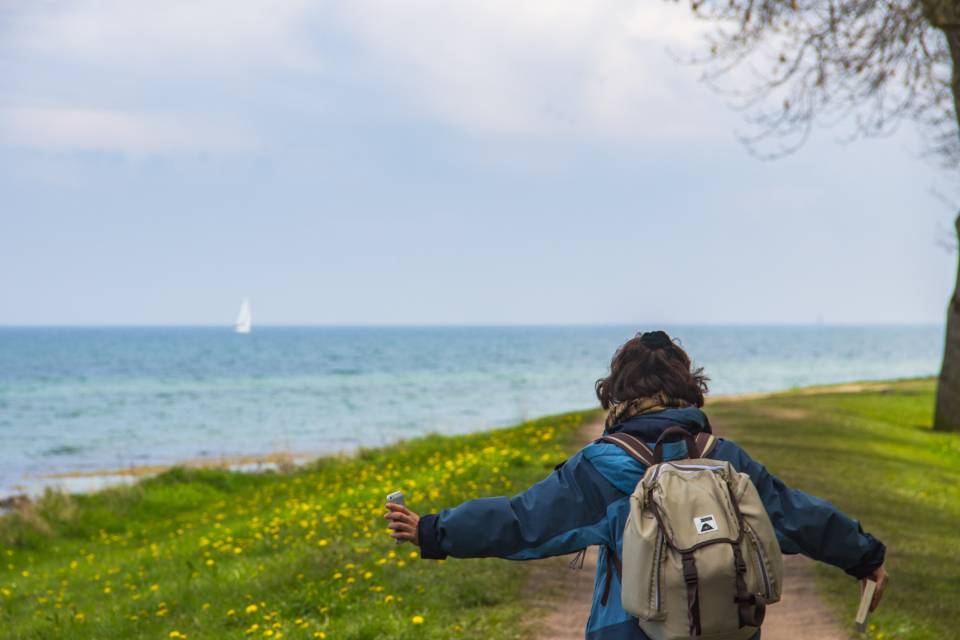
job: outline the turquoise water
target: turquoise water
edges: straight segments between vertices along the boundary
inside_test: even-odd
[[[429,432],[458,433],[517,422],[538,415],[594,406],[593,382],[604,373],[614,349],[636,331],[628,327],[398,328],[258,328],[244,337],[221,328],[0,328],[0,496],[45,474],[172,462],[187,459],[292,450],[321,453],[385,443]],[[809,384],[935,374],[941,357],[942,331],[939,327],[668,327],[712,378],[712,393],[723,394],[773,390]]]

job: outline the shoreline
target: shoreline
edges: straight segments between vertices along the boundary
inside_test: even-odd
[[[168,464],[131,465],[127,467],[55,472],[26,478],[17,483],[11,483],[12,492],[0,489],[0,516],[24,499],[32,500],[42,495],[47,488],[66,493],[89,493],[124,484],[133,484],[140,480],[161,474],[174,468],[215,469],[249,473],[289,470],[320,459],[354,455],[357,450],[315,451],[277,451],[261,454],[241,454],[224,456],[188,458]],[[932,375],[908,378],[850,382],[797,387],[773,391],[728,394],[708,397],[706,407],[708,411],[711,404],[761,399],[785,395],[851,394],[866,391],[887,391],[899,382],[933,379]],[[479,433],[494,430],[499,427],[489,427],[476,431]],[[586,412],[600,409],[595,407],[579,410]]]
[[[34,500],[49,489],[70,494],[96,492],[113,486],[133,484],[141,480],[156,476],[175,468],[226,470],[247,473],[259,473],[269,471],[283,472],[319,459],[343,456],[344,451],[275,451],[261,454],[241,454],[188,458],[167,464],[159,463],[127,466],[120,468],[108,468],[54,472],[24,478],[9,485],[9,490],[0,488],[0,516],[25,499]]]

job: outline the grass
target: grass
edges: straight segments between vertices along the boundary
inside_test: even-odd
[[[864,527],[887,544],[891,583],[882,605],[872,617],[868,638],[938,639],[960,637],[955,627],[960,616],[960,447],[960,435],[931,431],[935,383],[931,380],[910,380],[875,386],[853,393],[839,393],[827,387],[812,393],[786,393],[759,399],[716,402],[708,408],[714,424],[789,484],[825,498],[862,522]],[[818,569],[819,583],[843,621],[852,621],[859,595],[854,581],[838,570],[821,565]]]
[[[344,459],[325,459],[290,473],[244,474],[224,471],[175,469],[134,486],[74,497],[50,493],[26,510],[0,518],[0,634],[4,639],[149,638],[182,639],[277,638],[524,638],[523,569],[522,565],[494,560],[462,562],[419,562],[411,545],[396,546],[387,536],[381,503],[389,491],[404,489],[408,504],[425,514],[476,496],[511,494],[542,478],[577,445],[577,430],[593,413],[577,413],[538,420],[511,428],[460,437],[433,436]]]
[[[531,618],[522,588],[526,572],[521,564],[494,560],[423,562],[411,558],[412,546],[395,546],[385,535],[381,501],[388,491],[404,489],[410,505],[426,513],[476,496],[510,494],[543,477],[578,444],[577,430],[596,414],[577,412],[486,433],[447,438],[434,436],[345,459],[326,459],[288,474],[243,474],[220,471],[176,469],[135,486],[81,496],[50,494],[27,510],[0,519],[0,628],[5,639],[73,638],[351,638],[524,638]],[[866,635],[877,640],[951,638],[960,613],[960,435],[932,432],[933,381],[915,380],[866,386],[855,393],[827,387],[758,398],[715,401],[707,407],[715,425],[790,484],[830,500],[887,543],[891,586]],[[839,570],[821,566],[818,578],[842,620],[852,620],[858,597],[856,583]]]

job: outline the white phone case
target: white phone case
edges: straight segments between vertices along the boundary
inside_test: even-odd
[[[388,503],[392,503],[397,504],[402,506],[405,505],[403,492],[398,491],[392,493],[387,496],[386,501]]]
[[[385,502],[390,503],[401,505],[401,506],[405,505],[404,495],[401,491],[391,493],[387,497]],[[400,544],[404,542],[403,540],[395,540],[396,544]]]

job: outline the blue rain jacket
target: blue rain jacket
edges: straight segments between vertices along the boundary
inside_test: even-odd
[[[585,632],[587,640],[648,640],[635,620],[621,608],[620,582],[603,548],[609,546],[622,555],[622,536],[629,511],[629,497],[645,471],[645,467],[616,446],[608,443],[591,443],[557,468],[550,476],[514,497],[480,498],[421,518],[418,532],[421,556],[429,559],[495,557],[517,560],[528,560],[572,553],[592,545],[601,546],[591,612]],[[863,531],[858,522],[841,513],[830,503],[786,486],[733,442],[720,438],[709,457],[730,462],[737,470],[748,474],[756,486],[774,526],[783,553],[799,553],[840,568],[856,578],[867,576],[884,562],[885,545]],[[652,447],[662,431],[670,426],[681,425],[692,433],[710,430],[706,414],[694,407],[641,414],[611,429],[638,436]],[[666,444],[663,456],[667,459],[683,458],[687,450],[684,442]],[[600,603],[608,571],[613,571],[607,604]]]

